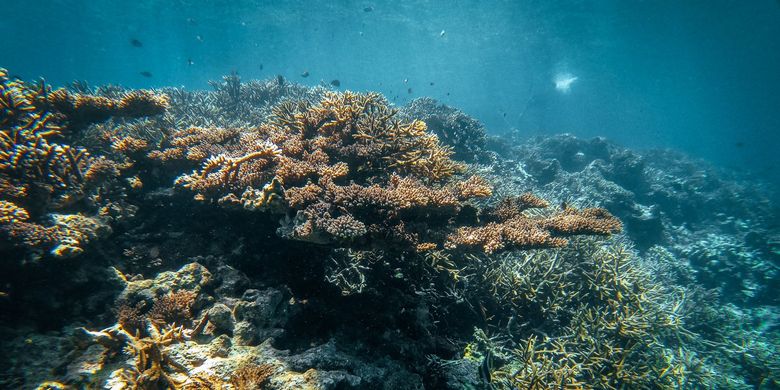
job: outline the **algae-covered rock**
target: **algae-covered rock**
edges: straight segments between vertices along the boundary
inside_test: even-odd
[[[210,323],[214,326],[214,334],[230,333],[233,331],[234,323],[232,313],[229,307],[221,303],[215,303],[207,312]]]
[[[146,301],[150,303],[155,298],[173,292],[183,290],[190,291],[197,294],[204,287],[212,281],[212,274],[205,267],[198,263],[194,262],[185,265],[175,272],[171,271],[163,272],[159,274],[153,279],[132,280],[127,282],[125,289],[119,296],[117,301],[124,302],[133,302]]]

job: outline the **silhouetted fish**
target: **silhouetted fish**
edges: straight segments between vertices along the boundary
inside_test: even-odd
[[[411,87],[407,89],[408,94],[412,94],[412,92],[413,92]]]
[[[434,86],[435,83],[433,82],[428,83],[431,85],[429,86]]]
[[[259,70],[263,70],[263,64],[260,64],[259,66]]]
[[[141,75],[145,77],[150,78],[153,76],[151,72],[147,71],[141,71],[140,74]]]
[[[135,47],[142,47],[143,45],[143,44],[140,40],[136,39],[131,39],[130,42],[131,45]]]
[[[304,78],[308,77],[311,74],[307,71],[304,71],[300,76]]]
[[[283,76],[281,75],[277,75],[276,78],[277,82],[279,86],[284,86],[285,82],[285,80]]]
[[[341,84],[339,80],[337,79],[335,79],[330,82],[331,85],[338,88],[340,85]]]
[[[187,64],[191,66],[192,65],[194,65],[194,61],[190,58],[188,58],[187,63]]]
[[[363,9],[364,12],[371,12],[373,11],[373,7],[369,6]]]

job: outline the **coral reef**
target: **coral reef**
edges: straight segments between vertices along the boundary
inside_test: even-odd
[[[776,388],[780,382],[776,206],[767,190],[671,152],[632,152],[602,139],[584,140],[568,135],[507,142],[485,136],[483,127],[464,113],[425,98],[398,110],[376,93],[333,92],[324,87],[307,88],[280,78],[245,82],[234,73],[213,84],[213,92],[165,88],[165,94],[78,83],[63,91],[13,80],[2,72],[0,180],[0,318],[0,388],[340,389],[502,388]],[[76,256],[78,261],[22,261],[43,256]]]
[[[453,148],[455,158],[462,161],[473,162],[486,160],[486,132],[481,123],[455,108],[442,104],[433,99],[424,97],[415,99],[400,109],[405,118],[421,120],[426,123],[428,129],[437,135],[442,143]]]
[[[412,249],[443,247],[442,237],[431,237],[430,231],[440,235],[457,227],[450,221],[460,217],[469,200],[491,196],[490,184],[475,175],[463,180],[453,178],[461,169],[460,164],[451,159],[452,150],[440,144],[437,136],[428,132],[424,122],[416,120],[406,123],[395,118],[398,114],[378,94],[363,94],[326,92],[319,101],[284,102],[277,106],[268,122],[252,129],[192,128],[176,132],[160,151],[151,151],[149,156],[166,164],[200,163],[199,169],[176,178],[176,185],[195,192],[195,199],[256,210],[271,210],[286,216],[279,231],[283,237],[323,244],[371,242],[375,244],[387,237]],[[620,224],[604,210],[594,209],[581,212],[568,208],[558,215],[543,219],[531,219],[520,214],[502,221],[500,226],[462,228],[445,244],[452,248],[462,245],[473,245],[489,233],[504,237],[516,247],[562,246],[566,241],[552,235],[593,234],[610,234],[620,230]],[[482,245],[489,253],[506,245]]]
[[[33,87],[9,78],[5,70],[0,69],[0,100],[3,110],[0,120],[0,201],[2,205],[1,229],[14,243],[32,248],[46,248],[56,257],[68,257],[80,254],[88,243],[111,232],[107,222],[112,218],[112,209],[123,207],[110,199],[121,170],[129,168],[130,163],[115,161],[103,156],[93,156],[84,148],[63,143],[63,138],[90,123],[102,121],[113,115],[133,117],[160,114],[167,106],[167,97],[147,91],[133,91],[116,100],[98,96],[73,94],[64,89],[53,91],[43,84]],[[62,214],[52,213],[59,210],[67,211],[75,208],[80,202],[89,206],[92,215],[82,213]]]

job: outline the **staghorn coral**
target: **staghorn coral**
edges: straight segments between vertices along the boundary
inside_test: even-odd
[[[110,234],[111,228],[99,219],[77,214],[50,214],[51,222],[46,226],[26,221],[26,214],[22,214],[17,207],[14,218],[5,223],[0,222],[0,230],[4,232],[12,239],[18,243],[30,247],[42,247],[51,248],[50,253],[56,257],[72,257],[80,254],[84,251],[84,247],[92,241]]]
[[[169,106],[169,97],[164,94],[159,94],[146,90],[139,90],[127,92],[117,99],[101,96],[90,95],[78,93],[72,93],[63,88],[52,91],[47,86],[41,85],[35,98],[38,106],[45,110],[53,112],[65,123],[68,131],[75,132],[93,123],[103,122],[111,117],[137,117],[152,116],[162,114]]]
[[[456,232],[448,236],[446,246],[452,249],[459,246],[480,247],[488,254],[507,248],[528,248],[561,247],[566,245],[568,241],[561,236],[588,234],[593,235],[609,235],[621,231],[621,223],[604,209],[598,208],[589,208],[579,211],[567,205],[561,213],[546,217],[528,217],[521,213],[528,208],[542,208],[547,206],[546,202],[529,194],[525,194],[520,197],[505,199],[493,210],[489,211],[486,219],[494,219],[499,222],[490,222],[483,226],[458,228]]]
[[[152,322],[158,325],[172,324],[175,325],[184,325],[189,323],[193,318],[191,310],[193,304],[197,296],[193,291],[181,290],[180,291],[172,292],[155,300],[152,307],[147,315]]]
[[[412,101],[402,108],[402,113],[405,117],[418,119],[426,123],[428,129],[437,135],[443,143],[452,147],[458,160],[472,162],[485,159],[486,133],[484,126],[475,119],[452,107],[442,104],[432,98],[419,98]]]
[[[120,328],[102,332],[112,338],[112,344],[119,343],[124,344],[124,352],[133,357],[135,363],[131,367],[120,370],[116,379],[123,382],[123,388],[136,389],[163,388],[178,389],[185,383],[186,377],[182,379],[181,374],[187,375],[187,368],[178,363],[168,354],[166,347],[174,343],[182,341],[186,338],[183,327],[171,327],[164,329],[159,329],[150,322],[147,329],[149,336],[141,338],[130,334]]]
[[[600,246],[588,240],[579,240],[573,248],[525,253],[521,256],[489,260],[489,271],[481,274],[490,295],[505,308],[491,321],[505,324],[494,327],[496,335],[489,337],[480,329],[475,329],[475,342],[467,347],[466,359],[491,360],[489,378],[492,385],[501,388],[548,388],[552,386],[571,388],[674,388],[689,383],[714,385],[715,376],[701,356],[697,357],[688,349],[695,342],[702,342],[701,337],[689,330],[690,313],[684,290],[655,284],[625,244],[619,241]]]
[[[424,254],[444,250],[451,252],[476,251],[490,253],[502,250],[559,247],[567,243],[566,236],[588,234],[608,235],[620,231],[620,222],[602,209],[588,209],[579,211],[569,208],[542,216],[526,216],[526,209],[547,207],[547,203],[529,193],[499,202],[499,206],[480,209],[474,201],[492,196],[492,185],[478,175],[460,176],[463,166],[451,158],[452,150],[440,144],[437,136],[427,130],[425,123],[417,120],[401,121],[397,113],[379,94],[366,94],[326,92],[319,100],[287,100],[275,106],[270,117],[258,126],[245,128],[211,128],[193,127],[173,132],[159,149],[148,153],[149,158],[164,166],[194,169],[175,179],[175,187],[193,193],[195,199],[228,208],[267,212],[282,215],[277,234],[284,238],[351,250],[355,253],[368,253],[375,250],[399,255],[410,254],[415,259]],[[363,291],[365,286],[383,274],[421,275],[414,264],[394,261],[359,265],[348,256],[336,254],[328,265],[327,280],[347,294]],[[459,264],[452,263],[445,271],[457,278]],[[426,277],[437,278],[425,272]]]
[[[110,196],[116,195],[117,181],[122,171],[132,165],[129,161],[117,162],[103,156],[93,156],[85,148],[61,143],[85,124],[105,119],[110,115],[133,116],[157,114],[167,106],[167,97],[146,91],[128,92],[119,99],[71,93],[63,89],[52,91],[43,83],[34,88],[20,81],[9,79],[5,70],[0,69],[0,106],[2,110],[0,117],[0,198],[4,203],[4,209],[15,209],[14,219],[4,218],[0,224],[0,229],[17,244],[28,247],[49,249],[51,254],[58,257],[67,257],[80,254],[87,243],[110,232],[100,211],[94,215],[83,213],[66,214],[70,210],[84,204],[94,211],[120,206],[111,201]],[[115,145],[129,154],[142,146],[142,142],[123,139]]]

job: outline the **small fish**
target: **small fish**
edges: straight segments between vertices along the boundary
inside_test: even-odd
[[[504,119],[506,117],[507,115],[507,114],[505,111],[503,114]]]
[[[141,71],[140,74],[141,75],[145,77],[150,78],[153,76],[151,72],[147,71]]]
[[[304,71],[300,76],[304,78],[308,77],[311,74],[307,71]]]
[[[371,12],[373,11],[373,7],[369,6],[363,9],[364,12],[369,13],[367,12]]]
[[[360,31],[359,33],[359,37],[360,35],[361,37],[364,35],[363,31]]]
[[[277,75],[276,78],[276,80],[279,86],[284,86],[285,82],[285,80],[283,76],[281,75]]]
[[[132,39],[131,38],[130,43],[133,47],[142,47],[143,45],[143,44],[140,40],[136,39]]]
[[[446,33],[446,31],[444,30],[442,30],[439,35],[440,37],[444,37]]]
[[[9,297],[9,294],[5,292],[1,291],[0,292],[0,298],[5,298]]]
[[[335,79],[330,82],[331,85],[338,88],[341,85],[340,80],[336,79]]]
[[[196,25],[197,23],[197,21],[193,18],[190,17],[186,18],[187,23],[192,25]]]
[[[404,84],[407,84],[408,82],[408,78],[406,78],[403,80]]]
[[[446,96],[450,96],[450,92],[448,92],[447,91]]]
[[[408,94],[412,94],[413,91],[411,87],[407,89]]]
[[[260,64],[259,66],[259,70],[263,70],[263,64]]]
[[[436,84],[434,82],[430,82],[429,84],[430,86],[434,86]]]
[[[570,73],[560,73],[555,76],[553,82],[556,89],[560,92],[565,94],[569,92],[573,83],[579,79]]]
[[[196,35],[195,38],[198,42],[203,42],[203,37],[200,35]]]
[[[187,64],[190,66],[194,65],[194,61],[190,58],[187,59]]]

